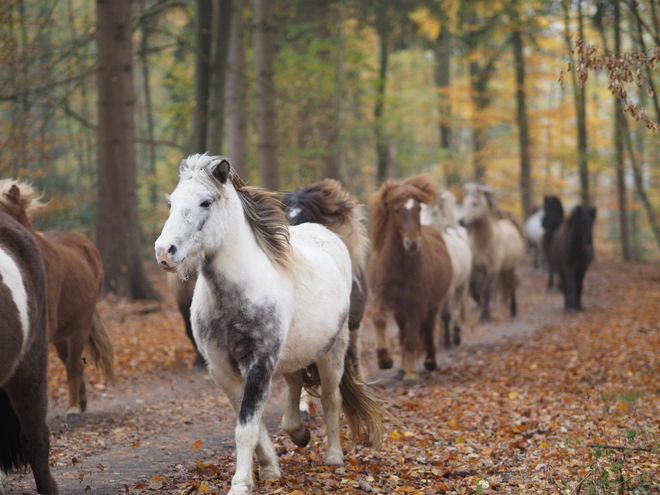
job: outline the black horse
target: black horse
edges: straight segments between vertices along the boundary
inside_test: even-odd
[[[550,258],[550,243],[554,233],[561,224],[564,219],[564,210],[560,199],[556,196],[544,196],[544,215],[542,219],[542,226],[544,230],[544,234],[542,240],[542,247],[545,260],[547,259],[549,275],[548,290],[553,289],[553,277],[555,269]]]
[[[570,215],[559,227],[555,232],[550,243],[550,263],[557,271],[559,279],[559,288],[564,293],[565,307],[566,311],[573,312],[582,310],[581,299],[583,284],[583,280],[589,265],[592,261],[594,256],[593,235],[593,224],[596,218],[596,208],[588,205],[578,205],[573,210]],[[549,276],[549,286],[552,286],[552,271]]]

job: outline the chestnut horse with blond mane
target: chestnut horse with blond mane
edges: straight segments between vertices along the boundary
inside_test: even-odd
[[[436,200],[437,190],[426,176],[418,175],[401,181],[387,181],[374,196],[371,203],[372,231],[372,252],[367,271],[369,290],[373,296],[374,310],[373,322],[376,328],[378,361],[380,369],[390,369],[394,363],[389,353],[386,335],[387,316],[392,312],[398,325],[402,356],[400,370],[397,377],[412,385],[418,381],[418,360],[422,343],[426,354],[424,365],[429,371],[437,368],[435,353],[434,331],[439,312],[451,285],[453,274],[452,264],[443,236],[433,228],[420,223],[421,203],[429,204]]]
[[[87,396],[84,375],[84,349],[88,347],[92,363],[101,369],[108,380],[114,381],[113,361],[114,357],[113,348],[96,307],[97,301],[102,289],[103,275],[102,261],[97,248],[82,233],[72,232],[42,234],[34,229],[31,218],[33,211],[43,205],[35,191],[29,184],[12,180],[0,180],[0,210],[10,215],[31,233],[38,245],[46,268],[48,304],[48,337],[55,347],[60,358],[65,365],[69,390],[69,401],[65,416],[68,422],[80,422],[87,405]]]

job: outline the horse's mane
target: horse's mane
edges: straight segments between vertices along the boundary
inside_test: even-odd
[[[435,200],[438,193],[436,187],[426,175],[420,174],[401,181],[390,180],[384,183],[378,191],[372,196],[371,203],[372,229],[372,244],[373,250],[377,252],[382,248],[389,219],[390,209],[390,205],[401,202],[411,196],[421,203],[432,204]]]
[[[542,226],[547,230],[553,231],[562,223],[564,216],[564,211],[563,206],[560,200],[557,196],[544,196],[544,216],[542,222]]]
[[[227,182],[223,184],[213,173],[211,165],[215,162],[225,160],[230,163],[229,158],[222,156],[211,156],[205,155],[192,155],[186,161],[190,173],[212,190],[218,190],[229,181],[236,191],[247,220],[253,231],[259,245],[274,264],[289,273],[292,269],[292,254],[288,226],[288,222],[281,203],[275,193],[262,189],[248,186],[230,166]],[[183,180],[185,171],[182,166],[181,175]]]
[[[18,217],[24,212],[28,220],[32,220],[33,213],[38,209],[43,207],[47,204],[41,202],[42,195],[36,192],[31,184],[19,180],[9,179],[0,180],[0,203],[11,212],[13,216]],[[17,198],[10,192],[13,186],[18,188],[19,194]]]
[[[358,203],[344,190],[339,182],[333,179],[325,179],[321,181],[302,188],[296,188],[294,192],[284,196],[283,201],[285,205],[299,208],[308,214],[314,221],[323,225],[340,237],[349,249],[354,275],[364,270],[369,248],[369,240],[365,223],[366,214],[363,205]]]

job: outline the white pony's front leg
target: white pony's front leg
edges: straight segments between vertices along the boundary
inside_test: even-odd
[[[251,493],[254,484],[252,474],[253,456],[256,456],[259,466],[259,476],[261,480],[281,478],[276,453],[267,431],[261,420],[265,400],[264,399],[250,420],[242,424],[239,420],[235,430],[236,454],[236,472],[232,479],[232,487],[228,495],[247,495]],[[211,355],[209,371],[214,380],[223,390],[227,396],[236,414],[240,419],[241,402],[245,385],[244,381],[240,375],[233,372],[226,361],[214,361]],[[267,397],[270,386],[270,379],[265,392]]]

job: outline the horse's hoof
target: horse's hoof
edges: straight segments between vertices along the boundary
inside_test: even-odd
[[[263,481],[265,480],[269,480],[273,481],[281,479],[281,473],[277,465],[271,465],[267,466],[259,466],[259,479]]]
[[[66,414],[66,419],[67,423],[71,423],[73,424],[78,423],[82,421],[82,417],[81,413],[73,412]]]
[[[393,366],[393,360],[394,359],[391,358],[384,360],[379,360],[378,363],[379,369],[391,369]]]
[[[437,368],[437,361],[428,359],[424,361],[424,367],[429,371],[435,371]]]
[[[403,382],[406,386],[415,386],[418,384],[418,380],[414,378],[406,378],[408,379],[404,379]]]
[[[479,320],[480,323],[488,323],[490,319],[488,316],[481,316]]]
[[[456,336],[454,339],[454,345],[456,346],[460,346],[461,344],[461,338],[460,336]]]
[[[398,380],[403,380],[404,376],[405,376],[405,372],[403,370],[399,370],[395,376],[395,379]]]
[[[289,434],[291,441],[299,447],[303,447],[309,444],[311,437],[311,435],[309,430],[306,426],[302,426],[304,427],[294,432]]]

